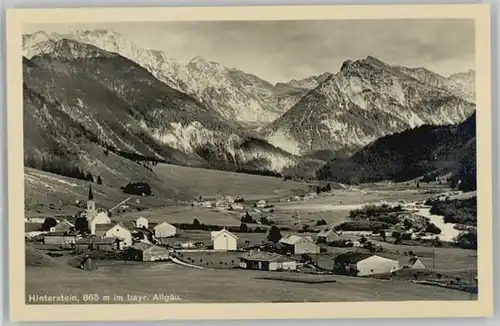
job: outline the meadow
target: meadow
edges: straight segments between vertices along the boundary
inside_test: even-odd
[[[125,298],[129,295],[146,295],[149,299],[144,303],[165,303],[153,299],[152,295],[161,293],[177,295],[181,300],[175,303],[215,303],[286,302],[345,302],[377,300],[382,301],[425,300],[468,300],[477,298],[466,293],[455,290],[420,285],[404,280],[383,280],[335,276],[335,283],[312,284],[260,279],[263,277],[276,275],[269,272],[239,270],[207,269],[201,270],[179,266],[171,263],[127,263],[118,262],[108,265],[98,266],[97,270],[91,272],[53,267],[28,267],[26,271],[26,296],[36,294],[59,295],[73,294],[81,298],[83,294],[95,293],[101,296],[108,295],[112,298],[117,294]],[[124,301],[106,302],[86,302],[89,303],[124,303]]]

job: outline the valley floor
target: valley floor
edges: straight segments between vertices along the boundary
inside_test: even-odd
[[[195,261],[203,261],[204,269],[196,269],[176,265],[170,262],[140,263],[113,261],[98,261],[98,268],[94,271],[83,271],[67,265],[68,255],[53,258],[54,263],[36,266],[26,263],[26,297],[29,303],[42,303],[29,301],[35,295],[75,295],[82,302],[84,294],[98,293],[100,297],[108,295],[113,302],[98,302],[106,303],[134,302],[135,295],[146,295],[146,302],[164,303],[159,296],[154,299],[154,294],[170,294],[186,303],[193,302],[318,302],[351,301],[450,300],[464,300],[477,299],[477,295],[455,290],[411,283],[411,277],[389,280],[331,275],[332,283],[310,284],[261,279],[274,273],[233,269],[238,261],[236,254],[222,253],[211,255],[207,253],[188,253],[185,258],[191,257]],[[364,204],[383,201],[394,202],[420,202],[446,189],[438,185],[424,185],[420,190],[413,185],[376,184],[354,187],[339,185],[333,190],[314,199],[286,202],[282,200],[298,191],[307,192],[309,185],[276,178],[233,174],[224,172],[213,174],[203,182],[209,172],[197,171],[194,177],[185,171],[165,167],[169,173],[184,173],[193,185],[200,183],[200,190],[207,196],[216,196],[220,192],[231,195],[242,195],[250,201],[265,198],[276,208],[272,218],[278,226],[291,228],[291,234],[303,224],[313,225],[321,219],[333,226],[348,219],[349,211]],[[235,226],[240,225],[243,211],[227,212],[208,208],[192,207],[186,203],[170,203],[162,205],[160,199],[155,201],[152,206],[112,215],[114,221],[130,221],[144,215],[150,222],[191,223],[195,217],[202,223]],[[412,251],[421,257],[425,265],[452,277],[459,276],[464,279],[471,277],[477,263],[476,251],[453,248],[432,248],[421,246],[406,246],[390,244],[373,237],[369,240],[384,247],[384,256],[404,262],[408,258],[403,252]],[[180,236],[171,241],[195,241],[210,242],[209,231],[192,231],[182,230]],[[314,258],[322,268],[332,268],[333,258],[346,248],[331,248],[328,252]],[[241,243],[260,244],[266,240],[266,233],[237,233]],[[108,190],[118,200],[119,194],[100,187],[103,197]],[[59,214],[72,213],[61,206]],[[213,187],[214,193],[208,194],[208,187]],[[227,262],[222,269],[217,265]],[[44,209],[39,215],[48,214]],[[59,186],[66,185],[59,181]]]
[[[26,298],[30,304],[29,295],[74,295],[81,300],[75,303],[93,303],[84,301],[83,294],[98,294],[101,298],[107,294],[113,299],[109,302],[100,300],[96,303],[136,303],[126,297],[147,295],[146,303],[166,303],[161,300],[155,300],[154,294],[175,295],[181,299],[172,303],[235,303],[264,302],[335,302],[358,301],[443,300],[476,300],[476,296],[455,290],[426,286],[398,280],[391,281],[338,276],[332,276],[336,282],[332,283],[311,284],[284,282],[259,278],[274,273],[237,270],[203,270],[179,266],[172,263],[139,263],[135,264],[118,263],[108,266],[101,266],[95,271],[91,272],[43,267],[27,267]],[[117,295],[123,297],[124,301],[114,299]]]

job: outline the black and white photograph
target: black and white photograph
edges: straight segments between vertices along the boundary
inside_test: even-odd
[[[24,300],[27,305],[382,302],[477,301],[479,294],[478,270],[492,267],[478,263],[478,243],[482,235],[477,222],[492,216],[478,216],[476,125],[490,122],[476,119],[477,101],[477,21],[472,18],[299,19],[200,21],[116,21],[110,16],[109,21],[36,23],[22,24],[22,101],[22,136],[24,163]]]

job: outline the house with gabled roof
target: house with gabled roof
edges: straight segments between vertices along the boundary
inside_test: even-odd
[[[154,226],[154,234],[157,239],[172,237],[176,235],[177,233],[177,228],[173,225],[167,222],[162,222]]]
[[[394,260],[370,253],[354,252],[346,252],[337,256],[335,259],[335,269],[337,273],[341,271],[340,273],[355,276],[367,276],[381,274],[387,274],[392,273],[400,269],[399,261]]]
[[[120,242],[120,249],[127,248],[125,247],[129,247],[132,245],[132,241],[133,239],[131,231],[126,227],[125,227],[123,223],[119,222],[111,227],[105,234],[106,239],[107,238],[115,238],[119,240]]]
[[[279,240],[279,242],[282,246],[284,252],[288,252],[292,254],[319,254],[320,250],[319,246],[315,244],[313,240],[309,237],[302,237],[295,235],[288,235]]]
[[[136,226],[136,228],[143,228],[147,229],[149,226],[148,218],[147,220],[146,218],[142,216],[137,219],[135,224]]]
[[[335,230],[331,229],[327,229],[320,231],[317,235],[317,242],[320,243],[331,243],[340,239],[340,236]]]
[[[262,251],[251,251],[243,254],[240,258],[240,268],[273,271],[284,270],[288,270],[293,271],[297,269],[297,262],[295,259],[275,253],[266,252]]]
[[[219,250],[228,251],[237,250],[238,242],[238,237],[224,228],[219,231],[211,231],[211,239],[213,246],[213,250]]]
[[[405,267],[415,269],[424,269],[426,268],[422,261],[417,256],[413,256],[409,258],[408,263]]]

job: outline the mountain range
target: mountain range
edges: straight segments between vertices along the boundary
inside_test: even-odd
[[[426,180],[433,180],[437,177],[448,176],[449,179],[463,182],[463,186],[474,190],[476,186],[476,114],[474,113],[461,124],[449,126],[437,126],[425,125],[394,134],[385,136],[366,146],[350,157],[333,159],[318,171],[317,175],[319,179],[332,180],[351,184],[356,183],[375,182],[385,180],[392,180],[398,182],[406,181],[422,177]]]
[[[320,150],[329,150],[334,151],[345,150],[353,152],[365,145],[383,136],[425,124],[440,125],[461,123],[475,111],[475,104],[468,97],[444,84],[438,85],[426,81],[427,76],[432,81],[436,73],[409,74],[415,70],[391,66],[373,57],[369,57],[355,61],[346,60],[337,74],[332,74],[308,93],[286,113],[266,127],[267,138],[271,143],[297,155],[301,155]]]
[[[370,56],[356,61],[346,60],[338,73],[327,72],[300,80],[272,84],[256,76],[201,57],[195,57],[186,64],[182,64],[161,51],[141,48],[114,31],[98,29],[90,31],[75,30],[67,33],[53,33],[39,32],[23,36],[23,54],[25,117],[25,149],[28,165],[39,169],[46,160],[54,160],[58,153],[69,153],[76,164],[96,173],[105,169],[112,175],[117,171],[110,167],[109,158],[96,153],[110,150],[117,160],[132,156],[167,161],[175,164],[234,170],[261,170],[278,172],[289,171],[296,166],[306,166],[313,170],[340,154],[350,156],[380,138],[424,125],[456,125],[467,119],[475,110],[475,71],[470,71],[445,77],[424,68],[410,68],[390,65]]]

